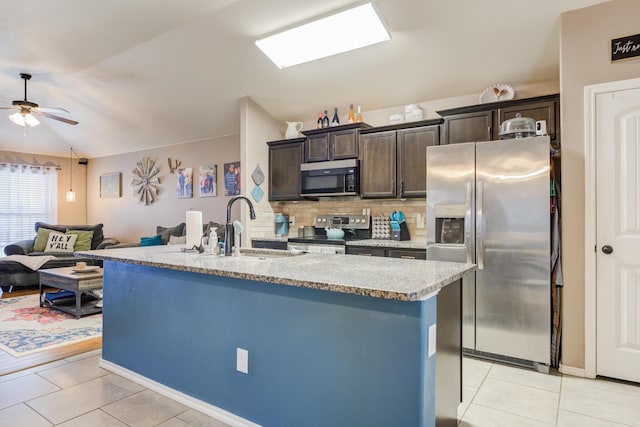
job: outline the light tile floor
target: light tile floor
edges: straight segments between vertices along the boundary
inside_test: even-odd
[[[463,362],[463,403],[458,407],[459,427],[527,427],[531,426],[588,427],[640,426],[640,386],[634,384],[605,379],[593,380],[557,374],[543,374],[528,370],[466,357]]]
[[[99,367],[100,350],[31,369],[0,377],[0,427],[30,427],[51,426],[76,427],[144,427],[148,426],[171,427],[228,427],[228,425],[189,408],[117,375],[111,373]]]
[[[0,427],[37,427],[41,426],[94,427],[158,426],[163,427],[223,427],[227,425],[121,377],[102,369],[98,365],[100,350],[27,370],[0,377]],[[459,407],[460,427],[523,427],[534,426],[589,427],[640,426],[640,386],[602,379],[592,380],[554,374],[547,375],[527,370],[465,357],[463,364],[463,402]]]

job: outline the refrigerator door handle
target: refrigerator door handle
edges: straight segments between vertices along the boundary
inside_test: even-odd
[[[471,218],[472,186],[472,182],[467,182],[466,189],[465,215],[464,222],[465,236],[464,240],[465,244],[466,260],[467,263],[473,263],[472,256],[471,231]]]
[[[478,270],[484,270],[484,233],[485,229],[484,220],[484,182],[478,182],[477,189],[477,219],[476,228],[477,226],[476,235],[477,259],[477,266]]]

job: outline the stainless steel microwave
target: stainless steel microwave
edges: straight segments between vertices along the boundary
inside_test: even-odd
[[[301,195],[306,196],[340,196],[355,195],[359,194],[359,182],[358,159],[347,159],[343,160],[301,164]]]

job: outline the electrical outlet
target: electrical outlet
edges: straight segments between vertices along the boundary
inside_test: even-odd
[[[425,217],[418,213],[416,216],[416,226],[418,229],[422,229],[425,228]]]
[[[295,218],[294,216],[290,216],[289,221],[290,219],[290,224],[291,226],[295,226]]]
[[[248,374],[248,350],[240,348],[237,348],[237,368],[236,366],[237,371],[246,374]]]

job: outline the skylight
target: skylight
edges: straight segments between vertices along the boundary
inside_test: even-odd
[[[256,41],[256,45],[281,69],[292,66],[390,40],[390,36],[372,2],[361,5],[305,24]]]

